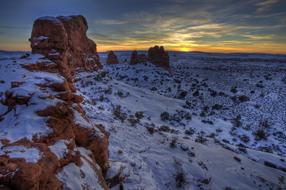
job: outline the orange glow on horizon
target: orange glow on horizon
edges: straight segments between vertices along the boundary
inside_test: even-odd
[[[260,53],[281,54],[286,54],[286,46],[282,45],[268,46],[263,46],[257,49],[257,45],[249,46],[250,47],[245,46],[239,47],[233,47],[229,46],[221,47],[206,46],[194,47],[191,48],[187,47],[174,47],[166,45],[163,44],[163,45],[167,51],[172,51],[187,52],[194,51],[220,53]],[[129,51],[138,50],[147,51],[149,47],[155,46],[156,42],[155,44],[147,46],[138,46],[134,47],[128,46],[116,46],[102,45],[98,45],[97,50],[98,52],[115,51]]]
[[[167,51],[178,51],[185,52],[196,51],[207,52],[230,53],[265,53],[282,54],[286,54],[286,46],[283,44],[270,44],[258,45],[254,44],[246,46],[230,46],[232,45],[224,46],[201,45],[191,46],[182,46],[174,44],[170,45],[171,44],[162,44],[156,43],[148,45],[145,44],[136,46],[128,44],[124,45],[125,44],[119,45],[101,45],[97,43],[97,52],[104,52],[112,50],[113,51],[131,51],[136,50],[140,51],[140,50],[144,51],[148,50],[148,48],[153,46],[157,44],[164,46]],[[10,43],[0,44],[0,50],[13,51],[30,51],[31,49],[29,43],[25,42],[26,43]],[[132,42],[133,45],[137,42]]]

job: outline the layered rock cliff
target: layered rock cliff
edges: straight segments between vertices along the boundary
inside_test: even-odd
[[[87,70],[92,71],[101,68],[98,55],[96,49],[96,44],[86,36],[86,34],[88,27],[86,19],[82,16],[78,16],[58,17],[42,17],[38,19],[34,23],[31,37],[30,39],[31,43],[32,53],[37,53],[45,55],[48,58],[55,62],[61,67],[61,71],[64,76],[69,80],[71,79],[75,69],[78,68]]]
[[[79,69],[90,71],[98,69],[100,65],[95,43],[86,37],[87,25],[85,18],[81,16],[72,16],[68,17],[45,17],[35,20],[31,38],[32,55],[22,56],[18,54],[14,58],[1,59],[0,77],[1,81],[0,126],[0,188],[7,189],[30,189],[34,190],[45,189],[108,189],[104,177],[107,170],[108,152],[108,135],[105,131],[103,126],[92,123],[86,115],[81,106],[82,97],[78,95],[73,83],[74,70]]]

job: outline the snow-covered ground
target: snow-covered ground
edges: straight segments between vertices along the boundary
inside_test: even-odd
[[[130,66],[129,61],[130,52],[116,52],[121,64],[115,65],[105,65],[102,71],[91,73],[79,73],[77,77],[77,87],[85,99],[83,106],[90,118],[96,123],[101,123],[110,134],[109,140],[110,166],[107,178],[119,174],[122,182],[112,188],[137,189],[229,189],[286,189],[286,164],[285,160],[286,150],[286,113],[285,109],[286,103],[286,55],[236,54],[174,53],[170,53],[171,63],[171,71],[169,72],[150,63]],[[101,53],[101,62],[105,63],[107,54]]]
[[[0,189],[6,189],[3,185],[16,189],[18,188],[12,185],[16,181],[13,177],[19,174],[30,179],[30,174],[25,173],[29,168],[23,168],[27,170],[22,171],[20,166],[13,163],[23,161],[29,164],[38,164],[45,159],[46,154],[38,147],[43,147],[46,143],[34,143],[34,142],[53,134],[54,130],[48,126],[48,118],[39,116],[38,112],[63,101],[59,97],[57,92],[51,88],[45,87],[51,84],[61,84],[66,80],[59,74],[42,71],[30,71],[24,68],[30,64],[35,64],[39,62],[45,64],[56,64],[40,55],[33,55],[28,52],[6,52],[0,51],[0,156],[1,160],[0,173]],[[59,169],[55,174],[62,183],[64,189],[76,190],[85,189],[92,189],[96,190],[103,189],[100,183],[98,176],[99,166],[94,164],[92,158],[90,151],[82,147],[75,146],[74,150],[68,147],[75,143],[68,140],[59,140],[53,144],[50,143],[49,149],[50,153],[54,153],[58,160],[63,160],[68,154],[80,152],[82,165],[78,166],[72,162]],[[87,128],[92,126],[80,115],[74,110],[76,118],[74,122],[80,126]],[[2,160],[8,157],[13,169],[5,167],[6,162]],[[53,159],[49,159],[48,166],[44,165],[45,168],[53,167]],[[22,189],[29,189],[24,180]],[[47,170],[40,170],[38,171],[45,173]],[[9,184],[8,177],[11,182]]]
[[[100,54],[103,70],[91,73],[79,72],[76,77],[77,93],[84,97],[83,107],[93,123],[89,123],[74,110],[75,123],[88,127],[92,124],[102,124],[109,133],[110,167],[106,177],[111,189],[143,190],[204,189],[224,190],[267,189],[286,189],[286,110],[286,55],[181,53],[170,53],[171,67],[170,72],[149,63],[130,66],[129,61],[130,52],[116,52],[121,63],[117,65],[105,65],[107,53]],[[24,138],[31,140],[50,135],[54,131],[47,126],[46,119],[35,113],[62,100],[45,98],[56,95],[50,88],[42,89],[39,84],[46,83],[62,83],[64,79],[60,75],[46,72],[30,72],[21,66],[43,61],[47,64],[53,63],[39,55],[27,55],[22,52],[0,52],[0,94],[1,98],[0,111],[0,156],[7,156],[11,158],[22,158],[28,163],[36,164],[44,158],[44,154],[37,147],[13,144]],[[67,165],[56,174],[66,189],[101,189],[96,172],[99,167],[90,163],[90,152],[82,147],[75,147],[81,154],[81,167],[71,163]],[[66,156],[70,141],[62,139],[47,147],[60,160]],[[26,104],[19,103],[8,109],[7,104],[14,104],[6,101],[8,94],[21,98],[30,97]]]

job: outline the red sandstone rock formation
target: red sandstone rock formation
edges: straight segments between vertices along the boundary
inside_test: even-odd
[[[62,16],[58,17],[42,17],[38,19],[34,22],[33,28],[30,40],[31,42],[32,53],[37,53],[42,54],[58,64],[61,68],[62,74],[69,80],[71,79],[75,68],[80,68],[89,71],[95,70],[101,67],[96,49],[96,44],[91,40],[87,38],[86,34],[88,27],[86,19],[82,16],[71,16],[65,17]]]
[[[165,51],[163,46],[153,46],[155,47],[151,47],[148,51],[148,58],[150,62],[163,67],[165,68],[169,68],[169,56],[167,52]]]
[[[148,59],[147,58],[145,54],[138,54],[137,51],[133,51],[131,55],[130,62],[131,65],[142,63],[146,63]]]
[[[118,64],[119,62],[117,57],[113,51],[109,51],[107,59],[107,64]]]
[[[53,189],[57,190],[66,188],[64,183],[57,176],[67,165],[74,164],[74,167],[79,168],[84,164],[88,164],[98,178],[100,185],[103,189],[108,189],[104,177],[107,171],[108,151],[108,135],[105,131],[103,126],[91,123],[85,114],[81,106],[83,98],[75,94],[76,90],[73,84],[73,73],[75,68],[80,68],[91,70],[98,68],[99,64],[95,44],[86,37],[87,23],[83,16],[73,16],[69,17],[47,17],[41,18],[35,21],[31,40],[31,45],[33,53],[39,53],[54,61],[54,63],[44,59],[40,59],[34,63],[22,65],[23,69],[33,73],[41,71],[47,73],[43,77],[52,73],[56,73],[60,74],[64,77],[63,82],[54,82],[47,79],[35,78],[34,84],[38,87],[29,89],[28,95],[16,95],[9,91],[5,92],[5,98],[0,101],[2,105],[7,107],[7,112],[0,116],[3,117],[14,109],[18,106],[22,106],[21,109],[31,109],[32,104],[29,103],[31,98],[38,98],[36,103],[50,102],[51,105],[41,110],[35,111],[37,116],[45,119],[47,127],[51,129],[52,133],[44,136],[35,136],[31,139],[25,138],[12,142],[6,139],[0,139],[0,147],[5,144],[5,147],[18,146],[22,146],[28,148],[35,148],[40,151],[41,159],[34,163],[28,162],[22,158],[10,158],[8,154],[0,154],[0,189],[47,190]],[[64,157],[59,157],[50,148],[61,141],[68,142]],[[11,89],[27,85],[24,81],[11,82]],[[87,174],[85,171],[81,171],[81,175],[77,177],[83,180]],[[37,91],[41,91],[46,95],[37,97]],[[59,103],[53,104],[54,100]],[[90,150],[90,154],[85,153]]]

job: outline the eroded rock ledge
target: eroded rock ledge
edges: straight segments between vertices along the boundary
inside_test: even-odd
[[[86,19],[80,15],[78,16],[72,16],[46,17],[42,17],[36,20],[33,25],[33,28],[30,40],[31,42],[32,53],[37,53],[45,55],[48,58],[55,62],[61,67],[61,71],[64,76],[69,80],[71,80],[75,69],[77,68],[84,69],[88,71],[92,71],[102,67],[100,63],[96,48],[96,44],[86,36],[86,34],[88,27]]]
[[[107,169],[108,153],[108,135],[105,131],[103,126],[91,123],[81,107],[82,97],[78,95],[73,83],[73,76],[76,69],[93,70],[98,69],[100,65],[95,43],[86,37],[87,24],[85,18],[81,16],[72,16],[68,17],[45,17],[35,20],[31,40],[32,52],[44,55],[45,57],[38,55],[30,55],[23,58],[9,59],[1,61],[0,77],[6,87],[1,88],[0,119],[0,189],[27,189],[31,190],[58,189],[108,189],[104,177]]]

